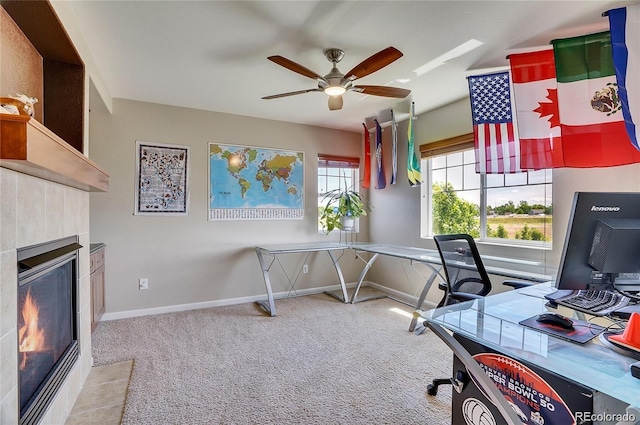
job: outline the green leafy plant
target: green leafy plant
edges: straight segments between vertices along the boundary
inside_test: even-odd
[[[341,217],[358,218],[362,216],[366,216],[368,211],[372,210],[370,203],[359,193],[353,190],[334,189],[326,193],[322,201],[323,205],[326,202],[325,206],[320,208],[320,220],[323,230],[328,233],[335,229],[342,229]]]

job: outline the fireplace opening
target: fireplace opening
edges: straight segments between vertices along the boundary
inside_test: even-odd
[[[18,250],[18,364],[20,415],[20,424],[35,424],[39,422],[79,356],[78,331],[78,252],[79,246],[77,236],[66,238]]]

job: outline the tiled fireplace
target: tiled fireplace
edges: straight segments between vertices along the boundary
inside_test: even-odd
[[[4,168],[0,168],[0,333],[0,424],[19,424],[20,396],[19,373],[21,361],[18,348],[18,255],[19,249],[77,235],[77,242],[81,245],[77,257],[77,311],[75,315],[78,321],[77,334],[79,357],[58,389],[48,409],[39,423],[43,425],[64,423],[91,368],[91,350],[89,264],[89,192],[84,191],[23,174]]]
[[[77,235],[27,247],[18,249],[18,345],[20,425],[38,424],[46,412],[56,393],[63,384],[78,358],[79,352],[77,309],[78,270],[77,266],[78,250],[81,246],[77,242]]]

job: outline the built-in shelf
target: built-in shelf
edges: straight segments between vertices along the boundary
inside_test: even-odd
[[[39,99],[35,106],[35,118],[20,115],[0,114],[0,166],[40,178],[88,191],[108,191],[109,175],[86,156],[85,83],[85,66],[48,0],[24,1],[0,0],[0,24],[2,31],[0,46],[2,53],[2,78],[0,82],[0,95],[4,96],[19,93]]]
[[[87,191],[108,191],[109,185],[109,175],[87,157],[79,152],[39,122],[28,116],[20,115],[0,114],[0,166],[47,180],[59,183]]]

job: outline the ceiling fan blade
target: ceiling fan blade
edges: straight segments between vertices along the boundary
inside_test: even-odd
[[[295,95],[307,93],[312,92],[322,92],[322,90],[318,88],[313,88],[315,89],[309,89],[283,93],[263,97],[261,98],[266,100],[280,98]]]
[[[311,70],[299,64],[281,56],[277,55],[275,56],[269,56],[267,59],[294,72],[298,73],[304,76],[314,79],[324,80],[324,77],[323,77]]]
[[[329,111],[330,110],[338,110],[342,109],[343,105],[343,97],[340,95],[336,96],[330,96],[328,100]]]
[[[355,86],[349,90],[354,91],[369,95],[389,97],[398,98],[404,98],[408,96],[411,92],[410,90],[394,87],[383,86],[365,85],[361,85]]]
[[[393,47],[388,47],[364,60],[348,72],[344,74],[345,79],[350,79],[361,78],[374,72],[388,65],[403,56],[403,55],[400,51]]]

